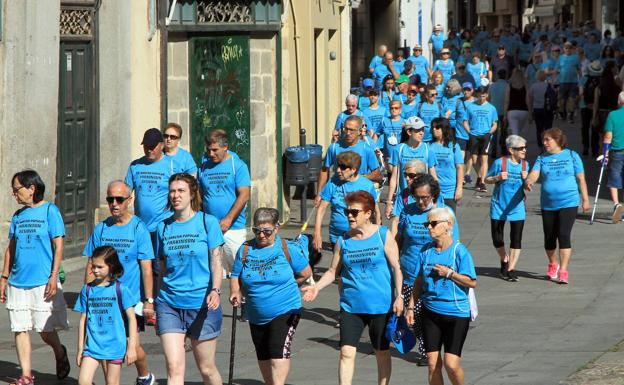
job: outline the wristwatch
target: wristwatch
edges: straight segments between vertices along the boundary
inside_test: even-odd
[[[150,297],[149,297],[145,299],[145,303],[146,302],[149,304],[154,304],[154,299]]]
[[[220,288],[213,288],[212,291],[214,291],[219,295],[221,295],[221,291]]]

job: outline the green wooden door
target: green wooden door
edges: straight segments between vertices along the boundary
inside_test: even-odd
[[[94,108],[93,101],[94,93],[93,64],[93,42],[60,42],[60,72],[58,109],[59,113],[57,160],[56,202],[60,209],[65,223],[65,256],[80,255],[93,226],[94,190],[96,183],[95,151],[94,144],[96,133],[93,116]]]
[[[189,68],[191,123],[191,151],[198,164],[204,151],[204,137],[207,132],[216,128],[224,129],[228,134],[230,150],[235,151],[244,162],[250,167],[250,69],[249,36],[238,35],[232,36],[197,37],[189,39]]]

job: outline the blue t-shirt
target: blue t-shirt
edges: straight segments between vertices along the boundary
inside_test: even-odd
[[[375,79],[376,83],[378,89],[381,90],[383,86],[383,79],[388,75],[393,75],[393,74],[389,69],[386,64],[381,63],[376,66],[372,76]],[[380,96],[380,104],[381,102],[381,94]]]
[[[400,74],[402,73],[404,69],[405,59],[400,61],[395,60],[393,61],[393,65],[396,72]]]
[[[336,122],[334,128],[335,126],[335,130],[340,130],[342,129],[347,118],[351,116],[364,117],[366,120],[365,116],[361,110],[357,110],[352,114],[348,114],[346,110],[345,111],[341,111],[337,116]],[[365,121],[366,124],[369,125],[369,121]]]
[[[420,95],[417,95],[417,96],[412,104],[403,104],[402,108],[401,117],[405,119],[406,119],[411,116],[415,116],[417,113],[417,109],[420,102]]]
[[[467,118],[472,136],[483,136],[489,133],[492,127],[493,123],[498,121],[498,115],[495,107],[488,102],[481,104],[474,103],[467,105]]]
[[[372,130],[373,132],[377,132],[381,123],[383,119],[387,113],[386,109],[378,105],[376,109],[369,107],[363,111],[364,116],[368,119],[368,123],[366,123],[371,125],[369,127],[367,124],[367,131]]]
[[[541,186],[541,209],[549,211],[554,211],[564,208],[575,207],[579,205],[580,199],[576,175],[584,172],[583,164],[581,159],[577,153],[569,149],[565,149],[556,154],[544,153],[537,158],[532,170],[536,170],[540,171]]]
[[[383,135],[384,140],[383,145],[384,154],[389,157],[391,156],[392,152],[396,150],[397,145],[401,142],[401,135],[403,128],[404,119],[400,117],[398,120],[393,120],[390,118],[384,118],[381,123],[377,132],[378,137],[379,136]]]
[[[421,83],[426,84],[428,83],[428,76],[429,62],[425,57],[421,55],[422,56],[411,56],[406,60],[410,60],[413,64],[413,74],[419,75],[421,79]]]
[[[561,56],[558,57],[560,58],[555,59],[551,57],[550,56],[546,62],[546,68],[549,70],[555,70],[557,67]],[[560,83],[559,82],[556,73],[554,74],[548,75],[548,80],[556,84]]]
[[[480,86],[481,82],[482,75],[487,75],[487,71],[485,63],[484,63],[480,61],[476,64],[469,62],[466,66],[466,71],[474,78],[476,86]]]
[[[390,157],[389,164],[393,166],[398,166],[399,180],[399,191],[407,187],[407,181],[404,175],[405,165],[410,161],[414,159],[420,160],[428,166],[428,168],[437,168],[437,163],[435,155],[431,150],[428,143],[422,142],[415,148],[413,148],[406,143],[400,144]]]
[[[436,142],[435,142],[430,145],[431,152],[435,155],[436,161],[436,172],[441,190],[441,194],[444,199],[453,199],[455,194],[457,178],[457,171],[456,166],[459,164],[464,164],[463,158],[459,144],[453,142],[453,146],[444,146]]]
[[[268,323],[278,316],[289,313],[299,312],[302,306],[301,297],[298,286],[293,273],[299,273],[308,266],[307,258],[299,247],[287,243],[291,259],[289,263],[283,252],[281,238],[277,236],[273,245],[268,247],[260,248],[255,247],[255,240],[250,241],[244,266],[242,260],[244,247],[239,248],[232,269],[232,278],[239,278],[246,298],[246,306],[247,316],[251,324],[260,325]]]
[[[389,112],[390,106],[391,101],[394,100],[394,92],[390,91],[391,92],[384,91],[380,91],[379,96],[378,102],[379,106],[384,108],[385,110]]]
[[[443,77],[443,84],[446,84],[451,78],[454,73],[455,75],[455,64],[452,59],[447,59],[446,62],[443,60],[436,60],[435,65],[434,63],[433,71],[438,71],[438,70],[442,73]]]
[[[27,289],[47,284],[52,270],[54,257],[54,248],[52,242],[54,238],[65,236],[65,226],[60,212],[57,206],[47,201],[35,207],[24,207],[16,211],[11,220],[8,238],[15,240],[15,254],[8,283],[12,286],[20,288]]]
[[[337,238],[349,230],[348,220],[343,210],[348,207],[344,199],[349,193],[357,191],[364,191],[369,192],[377,201],[377,193],[372,182],[363,176],[359,175],[355,181],[342,181],[336,176],[330,179],[321,192],[320,196],[322,200],[330,203],[331,214],[329,227],[330,241],[335,244]]]
[[[202,190],[203,206],[203,210],[207,213],[212,215],[220,221],[228,214],[237,198],[237,189],[241,187],[249,187],[251,184],[249,170],[247,166],[235,153],[229,152],[230,157],[218,163],[213,162],[204,155],[199,173],[199,183]],[[247,206],[245,205],[238,216],[232,223],[231,228],[236,230],[245,228],[246,218],[246,210]]]
[[[451,127],[455,127],[456,123],[456,113],[457,101],[462,97],[461,93],[451,97],[444,96],[442,99],[442,103],[443,111],[442,116],[445,117],[449,110],[451,113],[448,118],[450,123]]]
[[[422,276],[423,281],[421,298],[426,308],[434,313],[457,317],[470,317],[470,308],[468,298],[468,288],[457,284],[452,281],[433,272],[433,267],[437,264],[452,268],[456,272],[469,277],[475,281],[477,277],[472,256],[468,249],[461,243],[454,242],[445,250],[437,251],[433,242],[426,245],[422,253],[419,269],[415,275]]]
[[[432,34],[428,42],[432,44],[432,47],[435,52],[438,52],[443,48],[446,37],[444,33],[440,31],[440,34],[438,34],[432,33]]]
[[[137,303],[141,301],[142,279],[140,264],[141,260],[154,260],[154,253],[150,235],[144,223],[134,215],[126,225],[116,225],[110,217],[98,224],[93,231],[83,251],[83,256],[88,257],[92,256],[94,249],[101,246],[110,246],[114,247],[118,254],[121,263],[124,269],[124,274],[118,279],[122,284],[129,289],[131,296],[131,300]]]
[[[441,103],[435,102],[433,103],[423,102],[418,105],[418,116],[422,119],[425,124],[424,132],[423,141],[427,142],[431,142],[433,139],[430,125],[434,118],[442,117],[443,113],[443,108]]]
[[[557,68],[560,72],[558,78],[560,83],[578,83],[578,76],[581,67],[579,57],[575,54],[569,55],[561,55],[557,64]]]
[[[371,60],[369,64],[369,69],[370,69],[374,70],[378,65],[382,63],[383,58],[381,56],[375,55]]]
[[[192,175],[196,175],[197,171],[197,166],[191,154],[187,151],[182,148],[178,147],[176,154],[172,156],[166,155],[173,159],[173,164],[172,162],[173,169],[173,173],[188,173]]]
[[[158,298],[172,307],[180,309],[199,309],[205,305],[205,299],[212,288],[212,280],[210,262],[210,251],[224,244],[223,237],[219,223],[215,217],[198,211],[193,217],[184,222],[177,222],[171,217],[158,224],[156,248],[159,258],[165,261],[166,269],[163,274],[162,285]],[[214,272],[220,274],[223,272]]]
[[[174,174],[173,158],[163,155],[162,159],[154,162],[150,162],[144,157],[143,157],[132,162],[129,167],[125,179],[125,183],[135,191],[135,201],[134,205],[135,213],[146,225],[150,232],[154,232],[159,222],[165,219],[171,213],[166,208],[168,202],[169,180],[170,176]]]
[[[591,44],[593,43],[586,42],[583,46],[584,51],[587,58],[590,62],[599,59],[601,54],[602,48],[600,44],[601,43],[597,43]]]
[[[545,63],[541,63],[537,64],[533,63],[531,63],[527,65],[526,70],[526,74],[528,85],[531,85],[537,82],[536,75],[539,70],[546,70],[547,68],[547,64]]]
[[[530,57],[534,49],[534,47],[533,43],[529,42],[530,43],[523,43],[521,42],[518,46],[519,52],[518,56],[520,61],[524,61],[528,63],[530,59]]]
[[[522,167],[522,163],[515,164],[506,156],[506,170],[508,174],[508,179],[497,182],[495,185],[491,200],[490,213],[490,217],[495,220],[512,221],[525,220],[526,216],[526,211],[524,199],[525,195],[523,190]],[[487,174],[487,177],[493,177],[499,175],[502,171],[502,157],[494,161]],[[529,172],[529,165],[527,161],[524,161],[525,165],[525,171]]]
[[[73,311],[86,314],[86,335],[83,355],[99,360],[116,360],[125,358],[127,345],[124,319],[119,304],[115,282],[111,282],[105,286],[91,286],[87,297],[87,283],[83,286]],[[121,296],[121,304],[124,311],[136,305],[130,290],[122,283],[119,288]]]
[[[469,136],[463,125],[464,121],[468,120],[467,113],[467,109],[468,105],[475,102],[475,99],[468,101],[463,98],[458,99],[456,109],[456,121],[455,130],[456,130],[455,134],[458,139],[468,140]]]
[[[358,110],[362,111],[369,107],[370,107],[370,98],[367,96],[359,96],[358,99]]]
[[[380,167],[379,163],[372,147],[364,141],[360,140],[353,146],[344,146],[341,140],[340,141],[330,144],[326,152],[323,167],[329,169],[333,167],[335,172],[337,165],[337,157],[341,152],[352,151],[360,155],[361,159],[361,164],[358,173],[361,175],[368,174]]]
[[[387,314],[391,309],[393,297],[393,283],[391,271],[384,250],[385,242],[389,229],[385,226],[380,226],[378,230],[366,239],[356,240],[345,234],[346,238],[339,238],[342,267],[340,273],[342,284],[340,291],[340,308],[348,313],[371,314]]]

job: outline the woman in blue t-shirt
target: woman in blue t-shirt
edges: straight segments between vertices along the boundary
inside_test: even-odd
[[[61,285],[59,281],[59,271],[63,254],[65,227],[58,207],[44,200],[45,184],[35,170],[24,170],[13,175],[11,182],[13,195],[17,202],[24,207],[15,212],[11,220],[9,232],[9,242],[0,279],[0,301],[7,304],[11,329],[15,336],[17,354],[22,373],[15,384],[22,385],[34,384],[34,378],[31,369],[31,345],[29,331],[34,329],[39,333],[44,342],[52,347],[56,360],[56,374],[59,379],[65,379],[71,370],[65,346],[60,343],[56,330],[67,328],[66,306]]]
[[[159,295],[156,301],[156,311],[158,318],[157,333],[160,337],[166,359],[168,379],[170,383],[180,384],[184,382],[184,370],[185,364],[184,343],[186,335],[190,338],[195,359],[203,378],[208,379],[210,384],[221,384],[221,377],[215,363],[216,343],[221,330],[222,314],[220,301],[222,274],[222,247],[224,240],[218,220],[213,216],[202,212],[202,197],[197,180],[190,174],[183,173],[172,175],[169,180],[168,207],[172,209],[173,215],[157,225],[156,254],[160,260],[161,282]]]
[[[340,350],[339,383],[344,384],[352,383],[358,342],[365,326],[368,326],[370,339],[377,361],[379,383],[390,383],[391,359],[388,340],[385,336],[385,326],[391,314],[402,315],[403,309],[403,300],[401,296],[402,275],[399,264],[399,256],[397,244],[386,227],[377,225],[372,222],[375,208],[375,197],[366,191],[356,191],[347,195],[345,199],[348,207],[344,210],[349,222],[349,231],[339,238],[334,248],[333,259],[329,268],[316,285],[303,288],[303,301],[311,301],[315,299],[320,290],[333,283],[338,273],[341,277],[340,296]]]
[[[452,384],[463,384],[464,373],[461,364],[461,354],[468,330],[471,314],[468,296],[469,288],[476,287],[477,279],[472,256],[467,248],[453,238],[454,215],[449,208],[436,208],[429,212],[425,225],[433,241],[425,246],[421,254],[421,259],[412,272],[416,279],[407,309],[413,308],[418,298],[423,300],[423,329],[425,348],[427,355],[430,383],[443,384],[442,367],[445,367]],[[408,323],[412,323],[414,319],[413,312],[406,313]],[[444,357],[439,356],[444,345]]]
[[[298,246],[292,247],[277,235],[279,228],[279,212],[272,208],[258,208],[254,214],[252,231],[256,237],[242,246],[237,253],[230,280],[230,301],[233,306],[240,306],[243,295],[246,299],[246,309],[252,338],[255,348],[259,367],[265,383],[284,384],[289,372],[292,341],[299,321],[302,305],[298,286],[313,275],[306,256]]]
[[[450,207],[456,212],[456,207],[463,194],[464,161],[460,147],[455,141],[454,134],[449,119],[443,118],[435,118],[431,124],[434,141],[429,147],[436,159],[436,173],[440,187],[442,196],[446,205]]]
[[[553,281],[558,278],[559,283],[567,284],[569,280],[568,265],[572,253],[571,244],[571,232],[576,216],[579,204],[584,212],[589,210],[589,201],[582,160],[576,152],[566,148],[566,137],[560,129],[552,128],[544,131],[542,144],[545,152],[537,158],[535,163],[525,182],[525,188],[530,192],[535,182],[541,177],[541,194],[540,198],[544,235],[544,245],[549,263],[547,271],[548,278]],[[557,243],[559,247],[559,259],[556,253]]]
[[[489,169],[485,180],[486,184],[495,184],[490,206],[491,230],[493,244],[500,258],[500,277],[514,283],[518,280],[516,266],[521,250],[521,244],[523,228],[526,215],[526,209],[524,199],[523,182],[527,178],[529,167],[526,157],[526,139],[516,135],[510,135],[506,140],[506,146],[511,156],[504,156],[496,160]],[[504,225],[507,220],[510,225],[510,245],[509,252],[505,251],[504,234]]]
[[[183,131],[180,125],[176,123],[168,123],[163,132],[164,145],[163,150],[166,155],[173,159],[172,166],[173,168],[172,173],[187,173],[196,176],[198,169],[195,161],[190,153],[179,146]]]

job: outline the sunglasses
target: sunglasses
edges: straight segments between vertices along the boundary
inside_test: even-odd
[[[362,212],[365,210],[357,209],[353,209],[345,208],[344,211],[345,216],[349,217],[350,216],[354,217],[354,218],[358,216],[360,212]]]
[[[439,95],[436,93],[430,93],[429,96],[432,97]]]
[[[434,228],[440,223],[447,222],[449,221],[443,220],[440,220],[436,221],[427,221],[422,224],[427,228],[432,227],[430,228]]]
[[[344,164],[338,164],[337,166],[340,170],[344,170],[343,171],[352,168],[348,165]]]
[[[175,135],[163,134],[163,138],[166,140],[169,139],[173,140],[177,140],[181,138],[180,137]]]
[[[416,173],[412,173],[404,172],[404,176],[407,178],[412,179],[416,178],[419,175]]]
[[[440,54],[444,55],[450,55],[450,53],[448,52],[444,52]]]
[[[414,95],[418,94],[418,91],[416,90],[412,90],[408,91],[409,96],[410,95]]]
[[[397,110],[401,109],[401,107],[390,107],[390,110]]]
[[[513,150],[520,151],[524,151],[528,148],[525,146],[521,146],[523,147],[512,147]]]
[[[252,227],[252,231],[256,236],[262,233],[265,237],[269,237],[270,236],[274,233],[275,229],[276,228],[271,229],[255,227]]]
[[[121,204],[126,201],[130,197],[112,196],[108,196],[107,195],[106,200],[108,204],[113,204],[111,203],[116,202],[117,204]]]

